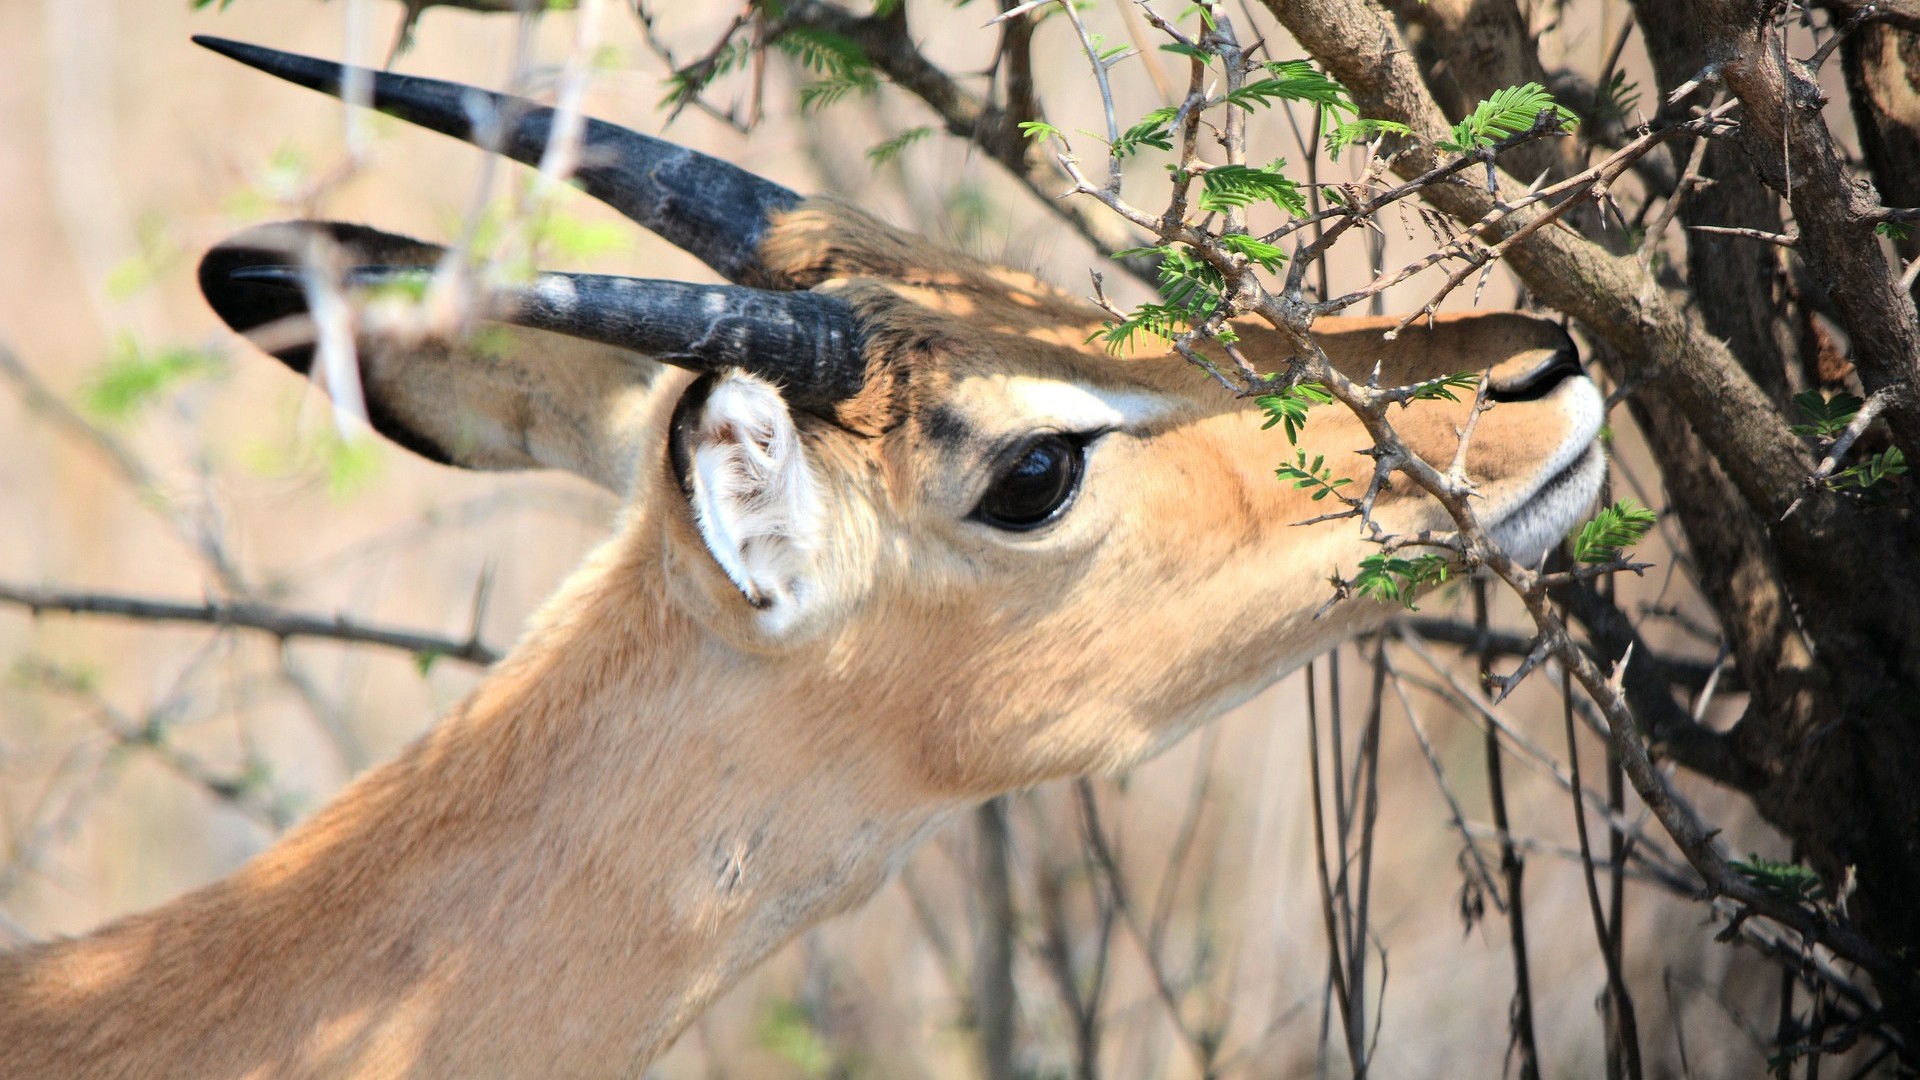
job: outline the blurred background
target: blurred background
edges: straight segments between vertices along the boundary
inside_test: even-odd
[[[1316,872],[1312,769],[1322,768],[1326,851],[1354,901],[1366,866],[1368,901],[1338,914],[1344,952],[1365,957],[1359,988],[1374,1077],[1498,1076],[1508,1069],[1514,970],[1486,763],[1486,723],[1506,724],[1503,791],[1524,871],[1531,997],[1546,1076],[1603,1075],[1602,960],[1577,847],[1559,672],[1550,666],[1491,711],[1457,647],[1391,637],[1324,658],[1127,777],[1018,793],[950,824],[866,907],[811,932],[726,995],[649,1074],[664,1077],[1296,1077],[1352,1072],[1329,982],[1327,921]],[[484,168],[480,152],[272,80],[189,44],[203,32],[320,56],[386,63],[406,11],[386,0],[12,0],[0,9],[0,585],[183,602],[245,602],[506,650],[527,614],[609,528],[614,500],[569,476],[460,474],[338,425],[321,395],[229,334],[200,300],[192,270],[211,243],[256,221],[318,214],[446,242],[473,221],[511,218],[526,171]],[[483,676],[478,666],[433,650],[299,638],[187,623],[43,613],[0,603],[0,945],[79,932],[225,875],[361,771],[416,737]],[[1032,193],[894,86],[802,111],[798,89],[821,78],[803,58],[775,52],[706,86],[697,106],[663,107],[671,69],[709,55],[740,13],[734,4],[599,8],[588,112],[722,156],[803,192],[832,192],[936,239],[1025,267],[1075,292],[1100,268],[1123,301],[1145,296]],[[1649,1075],[1759,1075],[1778,1022],[1780,969],[1752,948],[1716,944],[1710,909],[1676,893],[1669,847],[1629,794],[1615,819],[1636,835],[1616,927]],[[542,95],[576,44],[577,12],[521,17],[432,6],[395,69]],[[548,266],[712,281],[704,266],[583,197],[565,196],[545,234]],[[1650,643],[1710,668],[1718,639],[1659,532],[1638,550],[1657,567],[1618,586]],[[990,5],[908,0],[915,40],[929,57],[982,94],[999,39]],[[1051,121],[1066,132],[1101,130],[1100,104],[1070,28],[1055,18],[1037,29],[1034,79]],[[1409,207],[1398,230],[1340,249],[1328,268],[1337,290],[1430,249],[1430,231]],[[1733,798],[1679,776],[1733,852],[1787,858],[1786,847]],[[1612,48],[1611,7],[1593,3],[1555,25],[1564,65],[1599,75]],[[1166,101],[1150,67],[1177,89],[1186,63],[1149,45],[1114,71],[1121,104],[1136,114]],[[1455,585],[1421,602],[1419,619],[1470,627],[1470,589]],[[1122,5],[1096,0],[1084,17],[1113,44],[1142,30]],[[1520,303],[1502,270],[1456,294],[1447,307]],[[1576,720],[1591,797],[1608,800],[1604,744]],[[1300,55],[1270,21],[1244,10],[1240,33],[1282,60]],[[1298,158],[1297,138],[1275,112],[1253,134],[1258,154]],[[1616,493],[1654,474],[1623,430]],[[1418,307],[1436,285],[1423,277],[1386,293],[1385,311]],[[1739,715],[1740,694],[1709,691],[1698,705],[1710,725]],[[1491,622],[1525,634],[1525,618],[1494,589]],[[1638,40],[1619,53],[1618,70],[1645,78]],[[1358,151],[1327,167],[1345,179],[1366,163]],[[1377,731],[1377,772],[1357,768]]]

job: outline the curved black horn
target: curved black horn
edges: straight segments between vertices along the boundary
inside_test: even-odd
[[[795,207],[801,199],[793,192],[724,161],[602,121],[588,119],[575,178],[585,191],[663,238],[703,260],[731,282],[770,288],[792,287],[761,262],[757,249],[773,214]],[[351,70],[367,80],[373,108],[532,165],[538,165],[549,140],[554,110],[520,98],[439,80],[373,71],[200,34],[191,40],[203,47],[305,87],[341,97],[343,77]]]
[[[862,338],[851,307],[835,297],[808,292],[779,292],[734,285],[707,285],[591,274],[550,272],[494,294],[488,318],[629,349],[665,363],[702,372],[737,366],[775,381],[791,406],[822,414],[859,392],[864,376]],[[268,226],[231,239],[210,251],[201,264],[200,284],[211,305],[231,327],[243,333],[305,310],[302,269],[288,261],[299,257],[289,226]],[[353,266],[346,275],[348,285],[365,286],[424,278],[444,251],[436,246],[355,226],[315,223],[348,247],[348,257],[381,257],[382,264]],[[301,349],[280,358],[304,369],[309,350]]]

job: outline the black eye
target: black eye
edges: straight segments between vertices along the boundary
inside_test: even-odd
[[[1084,442],[1058,433],[1041,436],[1028,443],[1016,456],[1011,467],[998,478],[982,499],[975,513],[979,519],[992,526],[1011,531],[1022,531],[1035,528],[1049,521],[1070,501],[1077,490],[1083,469]]]

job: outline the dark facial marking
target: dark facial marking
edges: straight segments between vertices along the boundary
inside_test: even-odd
[[[927,438],[947,449],[957,449],[975,440],[975,431],[957,411],[948,406],[938,405],[925,410],[922,414],[920,423],[921,429]]]

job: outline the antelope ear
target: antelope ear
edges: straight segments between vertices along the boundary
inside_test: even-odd
[[[369,421],[384,437],[435,462],[479,470],[561,468],[619,493],[626,489],[639,456],[648,391],[664,368],[642,354],[533,329],[487,323],[463,340],[395,337],[363,332],[355,339],[361,386]],[[315,331],[304,290],[287,281],[258,275],[262,268],[298,266],[314,255],[316,239],[345,265],[434,268],[444,253],[438,246],[360,226],[334,222],[292,222],[251,228],[208,252],[198,270],[203,295],[227,324],[304,376],[313,373]]]
[[[762,611],[761,627],[777,634],[793,624],[809,597],[809,578],[824,524],[823,498],[789,408],[774,384],[735,368],[695,385],[678,410],[674,435],[674,456],[698,531],[711,557],[752,607]]]

